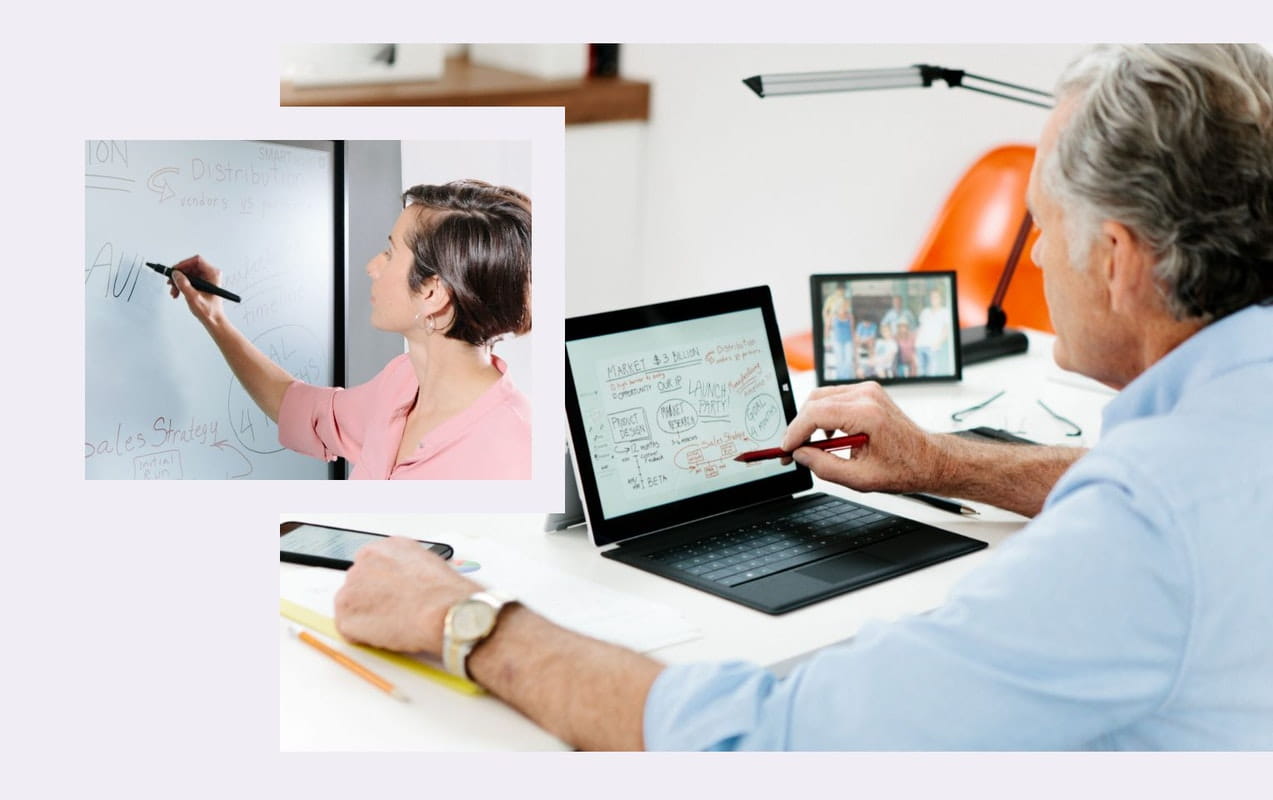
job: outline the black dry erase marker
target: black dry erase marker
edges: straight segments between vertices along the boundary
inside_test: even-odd
[[[217,295],[233,302],[241,302],[240,296],[202,279],[196,276],[186,275],[192,286],[200,291]],[[171,279],[173,268],[150,262],[145,262],[148,267]]]

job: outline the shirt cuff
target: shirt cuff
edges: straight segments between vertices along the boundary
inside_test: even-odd
[[[647,696],[643,723],[644,741],[646,750],[733,750],[740,749],[775,750],[785,748],[786,713],[781,720],[770,718],[776,709],[764,705],[779,682],[772,673],[754,664],[743,662],[668,665],[659,675]]]
[[[336,388],[315,386],[299,381],[293,381],[286,389],[280,405],[278,424],[280,445],[302,454],[327,461],[334,461],[338,454],[328,448],[318,432],[323,420],[329,419],[334,415],[333,405]]]

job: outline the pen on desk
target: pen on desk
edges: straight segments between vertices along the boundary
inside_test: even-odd
[[[963,515],[979,515],[979,512],[968,506],[953,501],[938,497],[921,493],[902,493],[902,496],[922,502],[934,507],[951,513]]]
[[[801,446],[812,447],[826,451],[831,451],[863,446],[870,440],[866,434],[854,434],[817,441],[804,442]],[[792,453],[779,447],[756,450],[745,452],[735,457],[735,461],[746,463],[775,458],[789,457]]]
[[[400,690],[391,683],[365,667],[350,657],[330,647],[312,634],[296,625],[290,625],[289,629],[292,635],[301,641],[327,656],[357,675],[396,699],[407,703],[410,699]]]
[[[240,296],[196,276],[186,275],[192,286],[200,291],[217,295],[233,302],[241,302]],[[146,266],[171,279],[174,268],[151,262],[145,262]]]

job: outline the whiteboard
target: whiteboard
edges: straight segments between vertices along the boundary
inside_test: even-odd
[[[228,319],[257,346],[296,378],[320,385],[334,384],[335,286],[333,151],[332,144],[222,141],[85,141],[85,477],[112,479],[201,479],[326,478],[326,463],[282,449],[275,426],[246,395],[208,335],[180,299],[169,298],[166,278],[145,266],[147,261],[170,265],[197,253],[222,271],[221,285],[242,297],[242,303],[223,302]]]

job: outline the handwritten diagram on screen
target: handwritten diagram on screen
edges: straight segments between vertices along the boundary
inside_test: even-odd
[[[250,400],[203,329],[180,300],[170,299],[166,279],[145,266],[146,260],[169,265],[197,253],[222,271],[222,284],[242,296],[242,304],[224,303],[229,320],[271,358],[298,379],[330,386],[333,376],[334,289],[332,156],[330,151],[279,143],[224,141],[85,141],[85,477],[121,479],[326,478],[327,464],[281,449],[275,424]]]
[[[588,440],[588,446],[606,516],[617,516],[769,476],[790,469],[774,462],[746,465],[733,460],[740,452],[778,444],[787,426],[760,310],[748,310],[572,342],[568,344]]]

